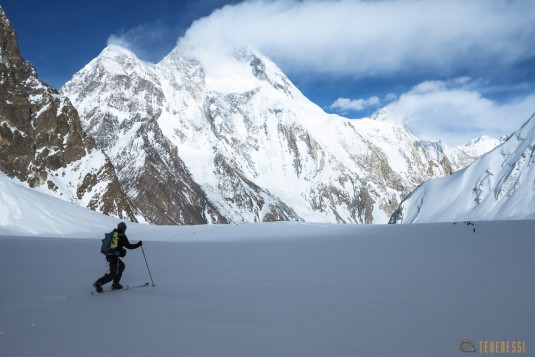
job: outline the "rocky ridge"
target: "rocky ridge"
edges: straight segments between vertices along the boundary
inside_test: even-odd
[[[33,66],[21,57],[15,32],[2,8],[0,6],[0,150],[2,154],[0,158],[0,170],[8,176],[13,177],[25,182],[31,187],[64,199],[104,213],[136,221],[134,209],[124,194],[117,178],[114,166],[106,155],[100,150],[96,149],[94,140],[83,131],[77,111],[68,99],[39,79]]]

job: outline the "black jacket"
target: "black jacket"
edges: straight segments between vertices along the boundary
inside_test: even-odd
[[[116,231],[118,234],[118,240],[117,247],[113,250],[118,253],[112,255],[123,257],[126,255],[126,249],[124,248],[131,249],[136,249],[140,247],[141,246],[141,242],[139,242],[135,244],[131,244],[128,239],[124,232],[120,232],[116,229],[114,229],[114,235]]]

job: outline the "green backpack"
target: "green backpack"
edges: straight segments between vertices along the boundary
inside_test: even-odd
[[[116,248],[117,247],[119,236],[118,232],[114,231],[107,233],[105,233],[104,239],[102,239],[101,249],[101,253],[105,255],[116,255],[115,247]]]

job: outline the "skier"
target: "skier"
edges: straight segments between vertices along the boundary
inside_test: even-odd
[[[122,222],[118,224],[117,229],[113,229],[113,237],[110,251],[106,254],[106,259],[109,263],[110,271],[106,274],[94,282],[93,285],[97,292],[101,293],[103,291],[102,286],[113,280],[112,290],[118,290],[124,288],[120,283],[123,272],[125,268],[125,264],[121,261],[120,257],[124,257],[127,251],[123,248],[132,249],[136,249],[142,246],[142,240],[135,244],[130,243],[125,233],[127,227],[125,223]]]

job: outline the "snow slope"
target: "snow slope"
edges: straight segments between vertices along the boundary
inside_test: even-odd
[[[412,223],[469,220],[520,219],[527,218],[535,213],[535,113],[519,130],[509,136],[506,141],[476,161],[468,167],[449,176],[428,181],[421,185],[406,198],[394,214],[391,221],[399,223]]]
[[[101,235],[118,221],[20,186],[16,181],[0,176],[2,191],[0,206],[0,356],[7,356],[189,356],[292,356],[453,356],[459,354],[459,343],[467,339],[479,346],[479,341],[525,341],[528,352],[535,342],[535,288],[533,284],[535,245],[532,235],[535,221],[479,222],[474,225],[444,223],[412,225],[339,225],[296,222],[231,225],[153,226],[130,223],[127,233],[131,241],[141,240],[156,286],[90,296],[91,283],[108,269],[99,250]],[[124,259],[127,266],[122,283],[133,284],[150,281],[142,251],[133,250]],[[45,234],[79,239],[42,238]],[[14,237],[13,234],[35,234],[31,237]]]
[[[10,178],[0,172],[0,235],[34,235],[57,236],[69,236],[76,234],[83,236],[91,236],[95,230],[102,230],[109,226],[114,226],[118,219],[106,216],[75,204],[67,202],[49,195],[30,188],[24,183],[16,179]]]

